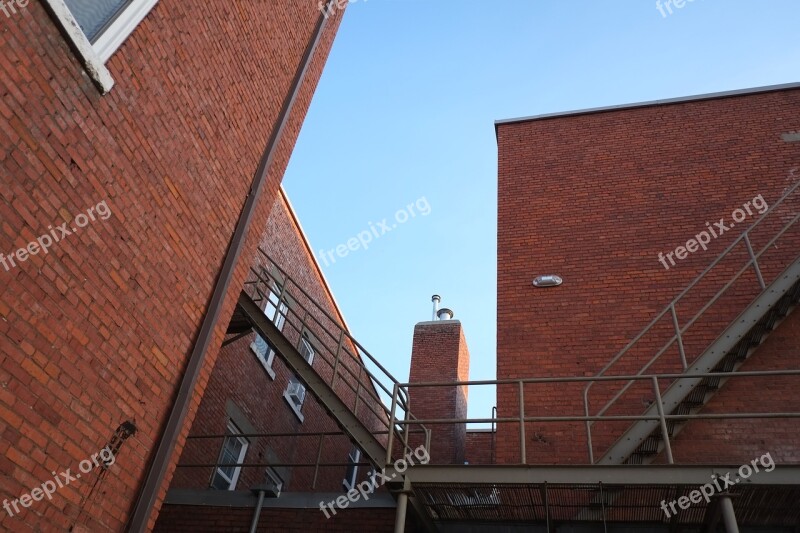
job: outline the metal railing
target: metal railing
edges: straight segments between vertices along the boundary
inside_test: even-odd
[[[396,385],[396,394],[403,390],[407,395],[409,388],[424,388],[429,387],[440,388],[468,386],[516,386],[519,395],[518,400],[519,410],[515,416],[484,418],[461,418],[404,420],[393,415],[392,419],[399,425],[424,424],[428,426],[452,424],[516,424],[519,429],[520,464],[528,464],[526,449],[526,423],[588,422],[603,421],[630,421],[657,420],[660,424],[666,458],[669,463],[673,463],[670,435],[667,429],[667,421],[675,420],[764,419],[800,419],[800,411],[774,412],[770,411],[760,412],[703,413],[687,414],[666,414],[661,401],[661,388],[659,380],[671,380],[683,377],[680,373],[659,374],[579,377],[561,377],[445,382],[405,383]],[[649,381],[652,386],[657,407],[657,414],[623,415],[605,415],[529,416],[525,414],[525,386],[541,384],[613,382],[635,381]],[[731,373],[721,372],[713,372],[693,374],[692,378],[767,378],[800,376],[800,370],[772,370],[768,371],[751,371]],[[586,438],[587,445],[591,440],[591,434],[587,427]],[[594,464],[593,458],[590,452],[588,464]],[[567,399],[563,398],[563,403],[567,403]]]
[[[782,197],[765,211],[759,219],[750,226],[737,238],[704,270],[684,289],[632,340],[595,375],[599,378],[603,376],[650,332],[669,314],[671,318],[674,333],[669,339],[642,367],[635,376],[642,376],[670,349],[677,344],[681,366],[685,371],[703,353],[699,353],[690,362],[687,358],[684,337],[686,333],[733,285],[749,269],[753,269],[761,291],[767,288],[758,260],[771,247],[800,219],[800,214],[797,214],[787,223],[756,253],[753,248],[750,237],[751,233],[757,228],[773,213],[800,187],[800,181],[790,187]],[[744,243],[749,259],[724,286],[685,323],[681,326],[676,307],[712,270],[735,250],[740,243]],[[632,380],[627,383],[596,413],[602,415],[609,411],[636,381]],[[592,380],[584,389],[584,413],[587,417],[590,412],[589,392],[594,383]],[[591,435],[592,421],[587,420],[587,433]],[[593,451],[590,447],[590,455],[593,459]]]
[[[320,474],[320,470],[324,468],[346,468],[354,466],[375,466],[370,463],[362,460],[357,462],[342,462],[322,461],[323,451],[327,445],[336,446],[335,437],[349,437],[344,431],[291,432],[267,432],[245,433],[205,434],[187,436],[187,453],[197,453],[194,443],[202,443],[206,441],[214,441],[213,449],[214,457],[218,456],[218,451],[226,438],[243,438],[249,441],[264,438],[274,445],[281,439],[292,439],[294,448],[312,450],[309,446],[304,446],[296,439],[316,438],[317,442],[313,452],[314,460],[285,462],[276,461],[244,462],[246,461],[234,462],[209,461],[183,462],[176,465],[176,469],[213,469],[218,467],[253,468],[313,468],[314,472],[310,487],[311,490],[316,490]],[[430,449],[430,430],[425,428],[420,430],[410,430],[411,434],[423,434],[426,448]],[[204,448],[199,452],[208,454],[210,448],[204,444],[198,444]],[[389,435],[390,431],[377,431],[375,435]],[[301,486],[292,490],[299,491],[306,488]],[[343,444],[340,438],[339,445]]]
[[[389,435],[387,450],[387,464],[391,463],[393,434],[397,429],[390,421],[390,410],[386,404],[392,398],[392,411],[398,408],[404,412],[404,418],[413,422],[414,418],[408,410],[408,395],[394,396],[398,380],[349,333],[340,320],[331,315],[306,289],[299,284],[263,250],[259,248],[260,265],[251,268],[251,276],[245,283],[245,293],[264,309],[274,307],[274,315],[267,317],[275,324],[281,323],[281,333],[296,346],[304,336],[313,336],[314,359],[312,365],[316,372],[348,406],[354,414],[362,419],[373,435]],[[401,449],[398,456],[403,455],[407,450]],[[367,368],[367,361],[374,369]]]

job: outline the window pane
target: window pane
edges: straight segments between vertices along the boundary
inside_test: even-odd
[[[304,338],[302,338],[299,351],[306,361],[310,364],[312,364],[314,356],[314,352],[313,348],[309,342]]]
[[[99,35],[106,24],[108,23],[133,0],[65,0],[66,4],[78,22],[82,30],[89,40],[93,42]]]
[[[211,483],[211,487],[218,490],[228,490],[230,487],[230,482],[226,479],[217,471],[214,476]]]

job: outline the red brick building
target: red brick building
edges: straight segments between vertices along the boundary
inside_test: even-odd
[[[81,1],[43,0],[18,7],[12,15],[0,17],[0,140],[0,242],[4,256],[0,285],[0,493],[21,512],[2,513],[0,529],[11,531],[114,531],[151,529],[226,335],[227,327],[277,197],[282,176],[341,18],[341,9],[325,19],[315,2],[202,3],[141,0],[105,3],[102,9],[87,9]],[[111,442],[119,445],[113,467],[92,469],[46,498],[31,489],[80,464]]]
[[[497,126],[499,154],[497,421],[493,430],[468,431],[465,421],[469,356],[459,321],[420,323],[415,331],[411,381],[456,382],[433,391],[392,382],[372,355],[352,337],[279,184],[347,2],[323,15],[315,4],[115,1],[88,10],[83,0],[47,0],[22,5],[1,17],[0,154],[0,485],[5,510],[0,526],[7,531],[246,531],[257,512],[260,530],[561,530],[589,530],[609,523],[655,530],[680,529],[654,502],[683,497],[717,465],[744,464],[768,452],[778,466],[765,483],[760,478],[707,505],[694,506],[687,531],[709,514],[737,509],[745,527],[764,525],[783,532],[800,525],[798,513],[798,327],[798,211],[800,155],[800,89],[797,85],[501,122]],[[404,470],[398,461],[428,435],[431,465]],[[585,420],[582,416],[641,416],[660,406],[668,416],[720,415],[709,419]],[[385,486],[353,500],[351,492],[384,465]],[[645,381],[597,379],[659,373],[655,390]],[[584,378],[588,381],[514,381],[531,378]]]
[[[798,303],[800,176],[800,85],[792,85],[502,121],[496,127],[499,157],[498,218],[498,381],[498,417],[519,417],[521,393],[527,418],[562,417],[558,421],[530,420],[523,427],[517,422],[498,423],[496,460],[508,464],[660,464],[673,460],[676,465],[740,465],[769,453],[781,469],[799,462],[800,360],[800,315],[789,313]],[[795,492],[773,523],[751,514],[765,510],[749,495],[734,503],[745,523],[797,525]],[[583,420],[579,417],[657,415],[662,399],[665,416],[694,415],[720,418],[666,421],[672,450],[666,448],[658,421]],[[527,382],[520,386],[515,380],[534,376],[582,378],[587,381]],[[656,390],[651,379],[632,381],[612,377],[663,374]],[[691,524],[702,520],[705,507],[681,518]],[[605,511],[609,517],[630,522],[632,516]],[[689,379],[693,375],[714,372],[725,376]],[[624,501],[645,501],[640,494]],[[775,375],[741,375],[769,371]],[[558,276],[563,284],[549,283]]]

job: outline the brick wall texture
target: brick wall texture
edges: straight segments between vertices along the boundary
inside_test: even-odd
[[[40,2],[32,2],[13,17],[0,17],[0,229],[0,250],[7,255],[64,222],[73,228],[79,214],[105,200],[112,214],[107,220],[97,220],[13,269],[0,271],[0,498],[14,499],[79,462],[102,448],[122,420],[134,420],[139,430],[119,451],[115,465],[90,495],[96,472],[58,490],[51,501],[35,502],[19,516],[0,515],[0,529],[15,531],[62,531],[77,523],[90,531],[118,531],[124,527],[169,410],[258,163],[319,14],[315,3],[288,3],[277,0],[228,3],[162,0],[106,64],[117,83],[108,95],[100,96]],[[276,198],[282,176],[338,26],[341,10],[329,22],[283,136],[221,315],[230,316]],[[159,497],[161,502],[217,357],[227,323],[219,321],[182,434]]]
[[[498,270],[498,379],[595,375],[700,273],[770,206],[800,180],[800,145],[788,133],[800,131],[800,89],[784,89],[749,94],[498,124],[499,169]],[[691,422],[679,436],[674,453],[684,463],[711,459],[736,464],[772,450],[776,461],[797,461],[797,420]],[[707,412],[797,411],[799,379],[738,378],[728,382],[707,407]],[[760,291],[753,269],[749,269],[683,335],[690,363],[722,332]],[[755,250],[767,249],[758,261],[767,285],[800,253],[800,229],[796,224],[772,246],[766,246],[781,226],[791,221],[800,208],[800,194],[797,190],[750,234]],[[527,423],[526,430],[527,461],[533,463],[587,463],[588,455],[584,423]],[[583,416],[582,383],[528,384],[524,386],[526,416]],[[685,325],[749,259],[742,242],[675,307],[681,325]],[[797,348],[797,316],[790,316],[742,369],[795,369],[800,367]],[[637,373],[674,333],[671,314],[667,314],[640,342],[606,372],[609,376]],[[609,414],[641,414],[653,397],[652,387],[635,385],[609,410]],[[519,425],[510,423],[498,427],[498,462],[520,462]],[[595,457],[599,457],[630,424],[599,422],[592,426]],[[518,416],[518,387],[514,384],[498,386],[498,416]],[[589,392],[590,415],[597,413],[624,383],[595,384]],[[674,345],[648,368],[651,373],[682,371],[678,349]],[[557,274],[565,280],[561,287],[541,289],[531,283],[540,274]],[[709,227],[718,229],[705,250],[687,242]],[[729,228],[722,234],[717,220]],[[689,253],[678,246],[697,248]]]
[[[466,445],[465,460],[472,465],[489,465],[494,464],[494,452],[496,444],[494,432],[486,431],[467,431],[466,436]]]
[[[337,511],[337,515],[327,519],[319,509],[274,509],[264,508],[260,516],[258,532],[295,532],[324,531],[348,533],[355,531],[366,531],[380,533],[394,531],[395,510],[388,508],[345,509]],[[194,506],[165,505],[161,517],[155,531],[161,533],[235,533],[249,532],[254,508],[217,508]]]

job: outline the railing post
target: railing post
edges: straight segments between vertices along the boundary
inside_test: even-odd
[[[331,381],[331,389],[335,391],[335,384],[337,376],[338,370],[345,332],[344,333],[344,329],[341,329],[337,349],[335,356],[335,361],[333,369],[333,375]]]
[[[682,366],[685,371],[688,367],[682,336],[676,311],[674,301],[670,305],[670,307],[674,326],[678,342],[679,349]]]
[[[285,297],[288,290],[288,285],[291,281],[291,278],[286,277],[282,285],[277,283],[277,280],[275,285],[279,288],[278,295],[278,301],[276,305],[275,315],[271,317],[271,321],[276,325],[278,317],[281,313],[281,308],[285,301]],[[269,292],[271,292],[270,287],[267,287],[267,292],[266,297],[269,302]],[[288,319],[288,315],[284,319]],[[288,310],[288,304],[287,307]]]
[[[588,420],[589,415],[588,394],[588,389],[584,388],[584,414],[587,418],[585,422],[587,437],[587,441],[589,460],[589,464],[594,464],[593,446],[591,434],[591,429],[592,421]]]
[[[321,433],[319,441],[317,457],[315,465],[314,475],[312,485],[312,489],[316,489],[316,485],[318,476],[319,468],[319,464],[321,459],[321,455],[323,446],[323,443],[325,435]]]
[[[745,231],[744,236],[744,240],[749,254],[758,280],[762,291],[766,289],[765,283],[757,261],[757,258],[752,247],[749,237],[749,233]]]
[[[658,379],[656,376],[652,376],[652,381],[655,395],[655,399],[659,416],[663,440],[664,440],[666,457],[669,464],[674,464],[668,430],[666,422],[662,400],[659,388]]]
[[[384,465],[385,466],[390,464],[395,430],[395,412],[397,403],[399,383],[394,383],[390,413],[390,418],[388,430],[388,439],[386,451],[386,457]]]
[[[357,417],[357,412],[359,404],[360,397],[361,383],[361,378],[364,366],[359,365],[359,371],[357,379],[357,385],[355,403],[353,412]]]
[[[519,382],[519,408],[520,412],[519,416],[520,422],[520,438],[521,460],[521,464],[527,464],[525,429],[525,421],[524,398],[524,383],[521,379]]]
[[[410,396],[404,414],[403,442],[403,447],[401,451],[401,456],[405,455],[406,451],[408,448],[408,442],[411,424],[410,423]]]

